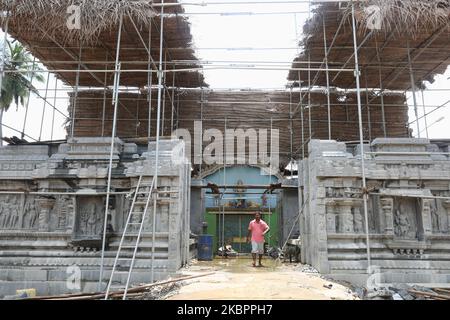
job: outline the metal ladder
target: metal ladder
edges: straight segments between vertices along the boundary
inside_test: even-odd
[[[127,219],[115,259],[108,284],[106,291],[105,299],[106,301],[109,297],[111,289],[120,289],[124,290],[123,296],[123,300],[126,300],[131,277],[144,225],[152,195],[154,191],[155,182],[155,178],[154,176],[150,185],[142,185],[143,176],[141,175],[138,182],[131,207]],[[123,274],[127,274],[127,280],[125,286],[121,285],[117,286],[113,285],[115,275],[120,275]],[[124,245],[125,238],[135,238],[134,245]],[[123,262],[130,264],[123,267],[129,269],[124,271],[118,269]],[[145,204],[145,208],[143,212],[136,211],[136,207],[142,205]],[[129,256],[130,252],[123,252],[123,249],[133,249],[133,253],[132,257]],[[146,201],[138,201],[138,197],[146,195]],[[139,228],[138,232],[135,231],[137,225]],[[140,222],[135,222],[136,216]]]

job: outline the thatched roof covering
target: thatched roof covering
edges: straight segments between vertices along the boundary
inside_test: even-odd
[[[42,61],[51,70],[77,70],[79,59],[82,63],[81,70],[113,70],[116,52],[118,28],[121,14],[125,15],[120,54],[122,65],[121,85],[142,87],[148,84],[147,73],[143,72],[130,73],[125,70],[147,69],[148,54],[133,24],[135,24],[147,46],[150,29],[152,38],[150,49],[154,61],[159,62],[160,26],[159,6],[152,7],[152,1],[112,0],[0,0],[0,9],[10,13],[9,31],[12,36],[26,45],[32,54]],[[175,14],[184,12],[181,6],[166,7],[164,12],[175,15],[164,18],[164,55],[167,61],[178,60],[196,60],[192,44],[189,21],[185,18]],[[203,76],[197,71],[176,72],[175,85],[181,87],[196,87],[204,85]],[[105,72],[81,72],[80,77],[80,86],[104,87]],[[81,29],[70,30],[66,25],[68,16],[67,9],[70,4],[80,5],[81,14]],[[77,76],[75,72],[66,72],[58,71],[57,76],[67,84],[75,86]],[[113,72],[107,73],[107,85],[113,85]],[[166,79],[168,85],[173,83],[173,74],[169,73]],[[181,68],[199,67],[196,63]],[[153,83],[157,83],[156,72],[153,77]],[[173,3],[177,0],[169,0],[164,3]]]
[[[309,139],[309,108],[305,108],[303,124],[298,106],[300,92],[277,91],[273,92],[257,91],[204,91],[202,104],[202,94],[200,90],[180,90],[175,95],[178,114],[174,115],[174,123],[180,128],[188,129],[194,137],[194,121],[202,121],[204,129],[225,129],[225,118],[227,129],[278,129],[280,134],[280,163],[282,169],[290,162],[291,150],[295,159],[301,158],[302,134],[302,124],[305,141]],[[121,93],[119,97],[119,107],[117,127],[118,136],[122,138],[131,138],[148,137],[148,103],[146,94]],[[355,141],[359,139],[356,99],[355,93],[335,93],[331,95],[332,111],[332,138],[341,141]],[[75,118],[75,136],[101,136],[103,110],[103,92],[99,91],[79,92]],[[386,131],[388,137],[408,137],[408,108],[405,96],[398,94],[389,94],[384,97],[385,116],[387,120]],[[327,99],[323,92],[313,92],[311,98],[312,139],[328,139],[328,130]],[[378,137],[383,137],[381,105],[380,97],[375,97],[369,91],[367,99],[375,99],[369,104],[364,103],[363,120],[364,138],[368,140]],[[111,135],[113,109],[110,94],[108,94],[105,112],[106,116],[104,136]],[[171,115],[171,107],[168,97],[164,115],[165,136],[170,135]],[[156,134],[156,94],[152,95],[152,135]],[[368,101],[363,93],[363,102]],[[289,113],[292,112],[292,120]]]
[[[411,86],[408,59],[408,45],[410,49],[410,54],[416,86],[421,86],[424,79],[432,82],[435,75],[444,73],[450,61],[450,45],[449,28],[450,6],[449,1],[427,0],[370,0],[357,2],[356,13],[358,28],[358,45],[361,45],[358,56],[362,75],[361,87],[390,89],[395,90],[408,90]],[[294,60],[293,67],[304,67],[304,64],[296,64],[297,61],[323,61],[325,57],[323,23],[325,19],[327,47],[329,51],[328,59],[330,68],[354,68],[353,52],[353,38],[350,9],[343,4],[328,3],[317,6],[312,17],[304,27],[304,39],[300,44],[304,51]],[[330,86],[345,88],[356,88],[353,72],[330,72]],[[368,22],[374,17],[367,8],[373,6],[381,9],[375,13],[381,17],[381,29],[368,29]],[[313,71],[311,75],[311,81],[317,78],[315,85],[326,86],[326,73]],[[298,71],[292,70],[287,77],[289,81],[298,81],[299,77]],[[301,72],[300,76],[304,87],[308,78],[308,72]]]

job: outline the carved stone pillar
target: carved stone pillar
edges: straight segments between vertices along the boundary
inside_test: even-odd
[[[72,232],[74,231],[75,221],[75,198],[71,196],[67,204],[68,206],[67,210],[67,214],[66,231],[68,232]]]
[[[424,235],[431,235],[432,233],[432,229],[431,210],[431,204],[432,200],[430,199],[423,199],[422,202],[422,219]]]
[[[450,200],[446,200],[442,202],[443,207],[446,209],[447,213],[447,219],[448,231],[450,234]]]
[[[327,224],[327,233],[336,233],[336,202],[332,201],[327,204],[327,213],[326,217],[327,221],[326,226]]]
[[[393,221],[394,223],[393,212],[393,198],[381,198],[380,200],[382,212],[383,213],[384,225],[384,233],[390,235],[394,235],[394,228]]]
[[[50,213],[55,203],[55,199],[42,198],[38,198],[37,201],[39,205],[40,209],[39,216],[39,231],[46,232],[50,230],[49,218],[50,220]]]
[[[346,201],[348,200],[344,201],[340,201],[339,204],[339,219],[338,224],[339,228],[338,229],[339,233],[353,233],[354,229],[353,216],[351,211],[353,203],[352,201]]]

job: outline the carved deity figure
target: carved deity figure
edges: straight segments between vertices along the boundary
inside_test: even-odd
[[[138,224],[139,224],[143,221],[142,220],[143,213],[138,213],[140,214],[134,213],[133,213],[131,217],[130,222],[134,224],[131,226],[131,230],[134,231],[138,231],[140,227]],[[141,210],[138,211],[141,212]]]
[[[344,226],[344,232],[349,233],[350,233],[354,230],[352,230],[353,222],[353,216],[351,214],[347,214],[343,216],[344,222],[343,220]]]
[[[19,205],[17,202],[17,198],[15,197],[13,197],[10,206],[10,217],[8,229],[14,229],[18,227],[19,217],[20,219],[19,209]]]
[[[29,202],[26,206],[24,215],[23,224],[23,228],[26,229],[33,229],[35,228],[38,216],[38,211],[37,211],[35,202],[33,201],[34,202]]]
[[[125,228],[125,225],[127,221],[129,213],[130,213],[131,208],[131,204],[132,204],[130,200],[129,199],[125,199],[124,202],[121,219],[121,228]]]
[[[60,229],[64,229],[66,226],[66,221],[68,216],[70,203],[71,199],[67,196],[63,196],[60,200],[58,213],[58,217],[57,228]]]
[[[404,238],[407,237],[410,229],[410,223],[407,214],[397,209],[396,211],[395,218],[395,234],[400,237]]]
[[[0,227],[3,229],[8,229],[10,224],[11,212],[10,201],[10,197],[8,194],[5,198],[5,200],[1,205],[1,212],[2,210],[1,216]]]
[[[6,211],[4,207],[4,204],[1,204],[0,207],[0,228],[4,228],[5,223],[6,219]]]
[[[354,208],[353,210],[354,228],[355,233],[362,233],[364,229],[363,228],[363,218],[361,212],[362,211],[358,208]]]
[[[88,222],[90,214],[89,207],[86,207],[81,210],[80,215],[79,226],[79,230],[81,234],[88,234]]]
[[[326,189],[326,195],[328,198],[332,198],[334,197],[334,193],[333,188],[329,187]]]
[[[441,232],[445,232],[446,228],[447,222],[444,215],[439,212],[438,208],[436,205],[432,205],[431,208],[432,227],[434,231],[439,233]]]
[[[99,220],[98,214],[96,209],[97,209],[96,203],[91,206],[91,210],[89,210],[89,216],[87,222],[87,233],[91,235],[96,235],[98,230],[97,225],[97,224]]]

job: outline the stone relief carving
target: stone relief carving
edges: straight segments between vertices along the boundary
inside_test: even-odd
[[[421,200],[422,204],[422,208],[421,217],[422,233],[421,235],[418,229],[418,235],[419,239],[423,237],[423,235],[431,234],[432,232],[432,219],[431,214],[432,204],[432,200],[430,199],[423,199]]]
[[[384,233],[390,235],[394,234],[394,225],[393,208],[394,202],[393,198],[388,197],[390,198],[382,198],[380,199],[381,209],[383,214],[384,226]]]
[[[364,223],[365,219],[363,213],[361,201],[348,199],[344,200],[334,200],[327,203],[326,210],[326,227],[328,233],[365,233],[365,228]]]
[[[354,231],[354,224],[353,219],[352,208],[353,202],[351,201],[345,200],[347,201],[341,201],[339,202],[338,223],[338,232],[341,233],[353,233]]]
[[[405,211],[401,211],[397,209],[395,213],[395,234],[399,237],[403,238],[407,238],[408,237],[410,233],[411,225],[409,221],[408,216]]]
[[[33,200],[27,202],[25,206],[25,210],[23,218],[22,228],[25,229],[34,229],[38,227],[38,223],[37,225],[38,220],[39,212],[35,199],[31,199]]]
[[[420,231],[418,227],[419,213],[417,199],[413,198],[404,198],[396,197],[394,201],[394,205],[395,209],[394,214],[394,233],[396,237],[403,239],[418,239]]]
[[[329,198],[361,198],[362,194],[360,189],[356,188],[347,187],[343,188],[339,188],[327,187],[326,190],[326,197]]]
[[[70,223],[74,208],[72,200],[69,196],[57,196],[56,199],[52,197],[48,198],[40,197],[32,195],[6,195],[0,197],[0,229],[5,230],[31,230],[50,231],[65,230]]]
[[[77,214],[77,221],[75,235],[76,237],[85,238],[99,238],[103,230],[103,225],[104,213],[105,205],[102,197],[97,197],[93,196],[91,197],[81,197],[78,199]]]
[[[132,196],[118,195],[119,196],[115,196],[114,205],[114,209],[111,213],[112,224],[114,228],[114,230],[121,231],[122,231],[124,227],[127,220],[127,217],[130,211],[133,198]]]
[[[361,208],[359,207],[353,207],[352,210],[354,225],[354,232],[357,233],[363,233],[364,231],[363,223],[364,219],[362,214],[361,212]]]
[[[3,229],[20,229],[19,221],[21,217],[20,211],[19,196],[13,195],[7,195],[2,198],[0,209],[0,227]]]
[[[95,235],[99,233],[100,222],[101,218],[98,213],[97,206],[94,202],[82,208],[80,214],[80,221],[79,230],[81,234],[86,235]]]
[[[327,223],[327,232],[330,233],[336,233],[337,228],[336,211],[335,203],[331,203],[327,205],[327,213],[326,217]]]
[[[441,201],[442,206],[445,208],[447,215],[447,232],[449,232],[450,234],[450,200],[443,200],[445,201]]]
[[[435,199],[435,200],[431,202],[430,207],[432,225],[432,229],[433,233],[449,233],[449,217],[446,203],[446,200]]]

